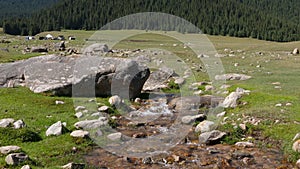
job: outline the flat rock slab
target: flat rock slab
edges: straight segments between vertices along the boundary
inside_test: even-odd
[[[59,96],[105,96],[117,94],[123,98],[134,98],[139,95],[146,80],[148,79],[150,72],[148,68],[139,64],[135,61],[129,59],[88,56],[64,56],[49,55],[45,56],[34,57],[26,60],[19,61],[12,63],[6,63],[0,64],[0,87],[6,87],[25,86],[36,93],[49,92]]]
[[[4,146],[0,147],[0,153],[3,154],[7,154],[18,151],[21,149],[19,146]]]

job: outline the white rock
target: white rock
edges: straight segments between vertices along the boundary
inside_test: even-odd
[[[79,111],[87,109],[83,106],[77,106],[75,109],[75,111]]]
[[[213,128],[215,124],[214,122],[206,120],[205,120],[201,122],[196,126],[195,131],[196,132],[202,132],[200,133],[208,132],[212,130],[213,130]]]
[[[113,141],[117,141],[121,139],[122,137],[122,133],[118,132],[116,133],[114,133],[107,135],[107,138]]]
[[[137,98],[133,101],[136,103],[141,103],[143,101],[139,98]]]
[[[222,104],[223,107],[228,108],[230,107],[233,108],[237,107],[238,104],[237,101],[241,96],[241,94],[237,92],[233,92],[229,94],[224,100]]]
[[[84,169],[85,168],[85,164],[74,163],[72,162],[70,163],[69,163],[61,167],[63,169]]]
[[[300,138],[300,133],[297,133],[293,139],[293,141],[294,141]]]
[[[28,156],[26,154],[22,153],[11,153],[13,154],[8,154],[10,155],[6,156],[5,160],[8,165],[18,165],[18,164],[23,162],[27,160],[28,160]]]
[[[19,146],[4,146],[0,147],[0,153],[3,154],[7,154],[17,151],[21,149]]]
[[[246,124],[242,124],[244,123],[240,124],[239,125],[239,126],[241,129],[245,131],[247,129]]]
[[[300,140],[298,140],[294,142],[292,148],[293,150],[300,153]]]
[[[286,103],[286,106],[292,106],[292,103]]]
[[[295,48],[292,53],[294,55],[300,54],[299,53],[299,49],[297,48]]]
[[[74,124],[74,125],[78,130],[79,128],[86,129],[95,129],[105,125],[108,124],[107,118],[103,117],[106,119],[90,120],[88,120],[80,121]]]
[[[207,117],[203,114],[198,114],[200,115],[196,115],[192,116],[190,115],[182,117],[181,121],[183,122],[181,123],[188,124],[189,124],[193,122],[198,119],[203,120]]]
[[[0,127],[5,128],[10,126],[14,121],[14,119],[10,118],[4,118],[6,119],[1,119],[0,122]]]
[[[223,117],[226,115],[226,112],[224,111],[218,114],[217,115],[218,118]]]
[[[205,87],[205,91],[210,91],[214,89],[215,88],[211,85],[206,85]]]
[[[296,167],[299,169],[300,169],[300,159],[298,159],[296,163]]]
[[[174,83],[180,85],[181,85],[185,82],[184,78],[180,77],[179,77],[175,78],[175,79]]]
[[[201,90],[197,90],[199,91],[196,91],[192,94],[197,95],[203,94],[203,91]]]
[[[70,136],[75,137],[79,137],[83,138],[88,136],[89,134],[89,132],[87,131],[80,130],[77,130],[73,131],[70,135]]]
[[[78,112],[74,115],[78,118],[79,118],[83,117],[83,113],[82,112]]]
[[[19,129],[25,127],[26,125],[23,120],[19,120],[15,122],[14,121],[13,125],[15,129]]]
[[[66,104],[62,101],[56,100],[55,103],[56,105],[61,104]]]
[[[105,112],[109,110],[109,107],[107,106],[100,106],[102,107],[98,108],[98,111],[103,112]]]
[[[109,98],[109,102],[111,106],[118,106],[121,102],[122,101],[120,97],[116,95],[113,96]]]
[[[283,104],[279,103],[274,106],[276,107],[282,107],[282,105]]]
[[[57,136],[62,134],[63,127],[63,123],[62,125],[61,121],[59,121],[53,124],[48,128],[46,132],[46,136],[50,136],[52,135]]]
[[[30,169],[32,168],[28,165],[25,165],[20,168],[22,169]]]
[[[254,147],[254,144],[250,142],[238,142],[234,144],[237,145],[235,146],[247,148],[252,147]]]

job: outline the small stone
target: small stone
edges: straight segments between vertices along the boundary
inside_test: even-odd
[[[239,142],[235,143],[236,146],[241,147],[247,148],[254,147],[254,144],[250,142]]]
[[[206,120],[205,120],[201,122],[196,126],[195,131],[196,132],[200,132],[202,133],[211,131],[215,124],[214,122]]]
[[[20,168],[22,169],[30,169],[32,168],[28,165],[25,165]]]
[[[296,163],[296,167],[299,169],[300,169],[300,159],[298,159]]]
[[[237,151],[233,153],[232,156],[234,159],[242,159],[247,157],[248,158],[254,158],[252,157],[254,156],[249,153],[241,151]]]
[[[143,101],[139,98],[137,98],[133,101],[136,103],[141,103]]]
[[[4,118],[6,119],[1,119],[0,122],[0,127],[5,128],[10,126],[14,121],[14,119],[10,118]]]
[[[62,104],[66,104],[62,101],[56,100],[55,103],[57,105]]]
[[[25,124],[23,120],[19,120],[13,123],[14,129],[19,129],[25,127]]]
[[[286,106],[292,106],[292,103],[286,103]]]
[[[111,106],[118,106],[121,102],[122,101],[120,97],[116,95],[113,96],[109,98],[109,102]]]
[[[116,133],[114,133],[107,135],[107,138],[113,141],[116,141],[121,140],[122,136],[122,133],[118,132]]]
[[[22,153],[15,153],[11,154],[8,154],[10,155],[6,156],[5,160],[8,165],[18,165],[18,164],[23,162],[27,160],[28,160],[28,156],[26,154]]]
[[[185,81],[184,78],[180,77],[177,78],[176,77],[174,83],[180,85],[184,84]]]
[[[204,114],[200,114],[198,115],[190,116],[190,115],[182,117],[181,122],[185,124],[189,124],[196,121],[202,121],[206,119],[206,116]]]
[[[173,154],[172,157],[173,157],[175,162],[179,162],[180,158],[181,157]]]
[[[299,53],[299,49],[297,48],[295,48],[292,53],[294,55],[298,55]]]
[[[214,87],[211,85],[206,85],[205,87],[205,91],[209,91],[214,90]]]
[[[75,111],[79,111],[87,109],[83,106],[77,106],[75,109]]]
[[[218,118],[223,117],[227,114],[226,113],[225,111],[223,112],[222,112],[218,114],[217,115]]]
[[[297,133],[293,139],[293,141],[294,141],[300,138],[300,133]]]
[[[81,128],[82,129],[95,129],[108,124],[108,122],[107,118],[103,117],[103,119],[100,119],[101,117],[97,120],[88,120],[80,121],[74,124],[74,125],[77,129]]]
[[[234,63],[234,66],[237,67],[239,66],[239,63]]]
[[[83,113],[82,112],[78,112],[74,115],[78,118],[79,118],[83,117]]]
[[[87,131],[80,130],[77,130],[73,131],[70,135],[70,136],[78,138],[78,137],[83,138],[88,136],[89,134],[89,132]]]
[[[299,152],[300,154],[300,139],[296,141],[293,143],[292,149],[296,152]]]
[[[61,167],[61,168],[66,169],[84,169],[85,168],[85,164],[76,163],[70,162],[72,163],[69,163]]]
[[[210,132],[201,133],[199,137],[199,143],[202,144],[215,144],[219,142],[221,138],[223,138],[226,134],[227,133],[216,130],[214,130]]]
[[[102,107],[98,108],[98,111],[103,112],[105,112],[109,110],[109,107],[107,106],[100,106]]]
[[[282,107],[282,105],[283,104],[279,103],[274,106],[276,107]]]
[[[63,126],[62,122],[60,121],[59,121],[55,123],[48,128],[46,132],[46,136],[50,136],[52,135],[57,136],[62,134]]]
[[[197,90],[199,91],[196,91],[192,94],[197,95],[203,94],[203,91],[201,90]]]
[[[18,151],[21,149],[19,146],[4,146],[0,147],[0,153],[3,154],[7,154]]]
[[[152,164],[153,162],[153,161],[151,157],[147,157],[143,158],[142,162],[145,164]]]
[[[243,124],[239,124],[239,127],[243,130],[245,131],[247,129],[246,124],[242,123]]]

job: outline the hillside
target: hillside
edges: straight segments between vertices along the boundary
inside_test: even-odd
[[[48,7],[57,2],[59,0],[8,0],[10,1],[4,0],[0,0],[0,25],[2,24],[2,20],[6,19],[4,18],[19,17],[23,17],[31,15],[31,14],[40,10],[46,7]]]
[[[201,29],[205,33],[212,35],[226,35],[238,37],[251,37],[265,40],[278,41],[291,41],[300,40],[300,1],[294,0],[287,1],[283,0],[215,0],[211,1],[207,0],[187,0],[183,1],[177,0],[149,0],[145,1],[141,0],[127,0],[123,1],[119,0],[88,0],[84,1],[78,0],[64,0],[59,2],[54,6],[45,11],[41,11],[33,14],[30,18],[23,18],[19,20],[14,19],[4,22],[4,32],[15,35],[22,34],[20,35],[36,34],[43,31],[47,31],[65,29],[97,30],[107,23],[112,21],[120,17],[140,12],[163,12],[175,15],[183,18],[191,22]],[[120,26],[121,29],[135,28],[136,29],[149,29],[149,27],[141,22],[137,21],[133,26],[130,24]],[[166,25],[166,28],[160,28],[150,27],[154,30],[174,30],[173,25]]]

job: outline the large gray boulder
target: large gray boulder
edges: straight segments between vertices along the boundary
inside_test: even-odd
[[[91,56],[70,56],[66,57],[64,56],[48,55],[28,59],[11,63],[0,64],[0,87],[6,87],[25,86],[36,93],[49,92],[59,96],[84,96],[88,97],[101,96],[118,95],[123,98],[134,98],[139,95],[146,80],[148,79],[150,72],[148,68],[139,64],[135,61],[129,59],[115,58],[107,58]]]

